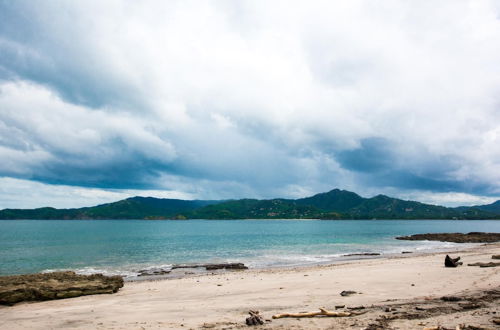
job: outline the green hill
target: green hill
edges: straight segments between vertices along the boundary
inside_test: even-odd
[[[57,209],[49,207],[34,209],[5,209],[0,212],[0,219],[65,219],[69,220],[78,219],[374,219],[500,219],[500,201],[484,206],[451,208],[392,198],[384,195],[380,195],[370,198],[363,198],[355,193],[343,190],[336,189],[332,191],[294,200],[290,199],[272,199],[268,200],[246,199],[222,201],[163,199],[148,197],[134,197],[112,203],[89,207],[70,209]]]
[[[182,213],[190,211],[213,203],[213,201],[194,200],[192,201],[173,199],[162,199],[150,197],[134,197],[112,203],[104,204],[92,207],[87,207],[75,209],[57,209],[48,207],[28,210],[20,209],[7,209],[0,211],[0,219],[65,219],[69,220],[78,219],[166,219],[173,218]]]
[[[497,201],[491,204],[485,205],[480,205],[473,207],[475,208],[484,211],[489,212],[500,215],[500,200],[497,200]]]
[[[317,194],[311,197],[303,198],[295,200],[295,203],[302,205],[308,205],[313,206],[323,211],[329,211],[344,212],[359,205],[365,201],[366,199],[360,196],[355,193],[344,190],[334,189],[329,192]]]
[[[282,199],[263,200],[249,199],[236,200],[224,202],[207,206],[186,214],[186,218],[207,219],[285,219],[294,218],[298,219],[305,218],[313,218],[322,212],[313,206],[309,205],[299,205],[293,201]]]

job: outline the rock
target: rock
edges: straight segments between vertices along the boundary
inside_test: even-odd
[[[440,241],[460,243],[489,243],[496,242],[500,241],[500,233],[471,232],[466,234],[462,233],[436,233],[418,234],[407,236],[396,237],[396,239],[401,240],[419,240]]]
[[[483,268],[488,267],[495,267],[500,266],[500,262],[487,262],[489,263],[481,262],[478,262],[474,263],[468,264],[468,266],[478,266]]]
[[[344,291],[343,291],[339,294],[342,296],[348,296],[350,295],[358,293],[356,291],[346,290]]]
[[[237,270],[244,270],[249,268],[242,263],[224,263],[222,264],[204,264],[182,265],[176,265],[172,266],[172,270],[176,269],[189,268],[205,268],[207,271],[212,270],[224,269]]]
[[[24,301],[38,301],[69,298],[87,295],[110,293],[116,293],[123,285],[123,278],[120,276],[105,276],[101,274],[87,275],[78,275],[73,272],[60,272],[37,274],[5,276],[0,277],[0,304],[9,305]]]
[[[170,270],[159,268],[153,268],[151,269],[139,270],[138,273],[139,273],[138,276],[152,276],[169,274],[172,271]]]
[[[354,307],[347,307],[347,309],[352,310],[361,310],[366,308],[363,306],[356,306]]]
[[[208,264],[204,265],[207,271],[210,270],[224,269],[239,270],[244,270],[249,268],[242,263],[228,263],[226,264]]]
[[[500,255],[492,255],[492,259],[500,259]]]

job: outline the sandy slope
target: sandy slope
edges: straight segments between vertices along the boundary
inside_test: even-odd
[[[425,310],[437,301],[430,299],[454,294],[477,296],[486,290],[500,289],[500,267],[484,268],[463,266],[456,269],[443,268],[444,253],[430,255],[413,256],[409,255],[397,258],[362,260],[340,265],[322,266],[297,269],[260,271],[254,270],[171,280],[127,283],[118,294],[80,297],[71,299],[17,305],[12,307],[0,307],[0,329],[108,329],[223,328],[245,328],[244,323],[248,309],[258,310],[269,320],[274,313],[285,312],[313,311],[320,307],[332,309],[339,305],[368,307],[364,315],[342,318],[286,319],[274,320],[262,328],[299,329],[339,329],[346,328],[363,329],[381,315],[397,315],[383,310],[391,305],[399,310],[412,311],[420,301]],[[500,316],[499,300],[494,300],[467,311],[457,311],[435,314],[428,318],[409,320],[404,318],[391,321],[390,326],[402,329],[417,329],[440,324],[454,329],[457,324],[464,323],[494,327],[490,320],[495,316]],[[491,244],[452,254],[461,255],[465,264],[480,261],[491,261],[491,254],[500,254],[500,244]],[[341,290],[353,290],[361,293],[346,297],[340,296]]]

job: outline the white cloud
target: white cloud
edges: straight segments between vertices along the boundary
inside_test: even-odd
[[[150,1],[141,2],[103,1],[67,2],[47,1],[43,5],[20,1],[0,7],[0,71],[0,156],[6,160],[0,163],[0,175],[79,185],[121,187],[162,188],[190,193],[197,192],[199,197],[243,197],[244,193],[255,197],[292,196],[339,187],[361,192],[392,191],[401,197],[414,189],[441,194],[435,182],[446,181],[445,193],[468,202],[469,196],[500,195],[500,42],[499,6],[492,1],[388,2],[354,1],[342,2],[236,1]],[[373,157],[387,157],[387,173],[359,173],[343,165],[338,153],[362,147],[364,140],[381,137],[392,150]],[[388,179],[393,172],[414,183]]]
[[[124,189],[118,190],[90,188],[60,185],[51,185],[25,180],[9,178],[0,178],[0,209],[9,208],[36,208],[48,206],[58,208],[73,208],[93,206],[106,203],[109,203],[135,196],[184,199],[193,199],[193,196],[189,194],[165,190],[142,190]]]

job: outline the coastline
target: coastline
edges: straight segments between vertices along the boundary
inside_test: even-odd
[[[0,307],[0,328],[11,329],[62,329],[69,328],[86,329],[90,328],[101,329],[198,328],[233,329],[247,328],[244,322],[249,310],[259,310],[266,319],[270,319],[272,314],[284,312],[314,311],[321,307],[334,310],[336,306],[343,305],[347,307],[364,306],[367,312],[360,316],[340,318],[280,319],[266,324],[265,328],[273,329],[348,328],[364,328],[385,312],[376,306],[396,305],[406,302],[425,301],[447,295],[474,294],[485,290],[500,289],[500,267],[484,268],[467,266],[468,263],[490,261],[491,255],[500,253],[500,242],[460,249],[452,254],[461,256],[465,265],[458,268],[444,268],[443,262],[446,252],[439,252],[359,259],[337,264],[265,269],[254,269],[165,280],[153,279],[145,281],[129,282],[117,294],[89,296],[60,300],[20,304],[10,307]],[[401,328],[423,328],[424,323],[429,326],[440,325],[453,328],[460,323],[479,325],[488,323],[493,314],[486,307],[442,316],[436,315],[429,318],[393,321]],[[339,295],[344,289],[358,292],[346,297]]]

